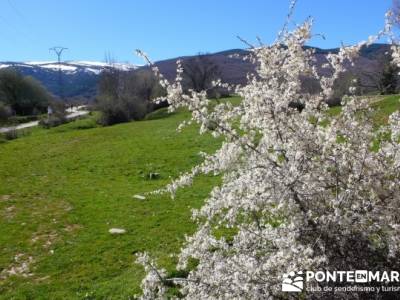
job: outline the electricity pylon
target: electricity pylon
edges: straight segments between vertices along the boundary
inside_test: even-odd
[[[59,90],[59,94],[60,98],[64,100],[64,93],[62,77],[61,62],[61,58],[63,51],[68,49],[69,48],[56,46],[49,49],[50,53],[51,52],[53,51],[57,56],[58,66],[58,78]]]

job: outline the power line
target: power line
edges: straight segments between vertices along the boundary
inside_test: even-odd
[[[32,42],[36,43],[36,39],[29,34],[23,30],[22,30],[13,24],[9,20],[4,17],[4,15],[0,15],[0,20],[14,32],[16,36],[22,36],[28,39]],[[31,27],[30,25],[29,27]]]
[[[15,5],[11,0],[8,0],[9,7],[13,10],[15,14],[22,22],[16,24],[21,25],[26,25],[20,27],[26,27],[23,29],[27,29],[27,31],[18,30],[18,31],[27,36],[33,41],[37,40],[37,36],[35,34],[31,35],[30,32],[31,32],[33,27],[27,20],[25,16]]]
[[[25,22],[26,22],[26,18],[25,17],[21,12],[14,4],[11,0],[8,0],[8,3],[11,8],[15,13],[17,15]]]

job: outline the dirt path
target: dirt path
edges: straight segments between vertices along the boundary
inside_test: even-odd
[[[39,125],[39,121],[31,121],[33,122],[29,122],[21,124],[15,126],[5,127],[0,128],[0,133],[6,133],[10,131],[24,129],[34,127]],[[90,111],[73,109],[71,110],[67,110],[68,113],[68,111],[72,112],[67,115],[66,116],[67,119],[73,119],[78,117],[81,116],[87,115],[89,112]],[[82,107],[78,107],[81,109],[82,109]]]

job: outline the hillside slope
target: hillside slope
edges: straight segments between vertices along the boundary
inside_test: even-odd
[[[165,186],[170,180],[200,161],[199,151],[212,152],[220,143],[209,135],[199,136],[195,126],[188,127],[181,133],[176,132],[177,125],[190,116],[186,111],[168,115],[164,109],[152,114],[150,120],[105,127],[96,127],[94,120],[89,118],[48,130],[34,129],[30,135],[0,145],[0,299],[127,299],[140,292],[139,285],[144,274],[141,267],[133,263],[136,252],[149,251],[159,262],[171,272],[174,260],[169,253],[177,253],[185,235],[193,232],[195,225],[190,221],[191,208],[200,206],[211,188],[220,179],[210,176],[204,176],[196,180],[193,187],[180,190],[173,201],[166,195],[148,195],[144,201],[133,197]],[[373,102],[377,112],[375,120],[378,124],[386,121],[388,114],[400,108],[399,96],[395,95]],[[109,234],[108,230],[113,227],[126,229],[126,234],[117,236]],[[159,178],[150,180],[149,173],[160,173]],[[241,100],[234,97],[226,100],[237,102]],[[334,108],[333,114],[341,113],[339,108]],[[13,272],[19,276],[9,276]]]
[[[199,206],[208,193],[213,177],[204,177],[197,181],[194,187],[180,192],[175,200],[170,200],[169,195],[147,196],[147,200],[140,200],[133,197],[165,186],[171,179],[200,161],[198,151],[203,150],[213,151],[218,143],[208,135],[198,136],[196,128],[192,127],[181,133],[176,132],[177,125],[188,116],[185,112],[165,116],[160,110],[155,117],[162,119],[135,122],[104,128],[90,128],[95,125],[92,119],[82,120],[48,130],[36,129],[28,136],[0,145],[0,299],[82,299],[89,295],[100,298],[125,299],[139,292],[139,284],[143,274],[142,268],[134,263],[134,253],[147,250],[159,257],[163,264],[172,265],[172,260],[168,255],[178,250],[185,233],[193,232],[194,226],[190,219],[190,208]],[[113,227],[126,229],[126,235],[115,236],[107,232]],[[161,177],[150,181],[148,175],[153,172],[159,173]],[[9,276],[13,269],[20,276]],[[28,267],[25,271],[22,267],[25,262]]]
[[[234,49],[225,51],[205,55],[217,66],[218,66],[221,76],[222,81],[231,84],[242,84],[246,83],[246,75],[250,72],[254,73],[255,66],[248,61],[244,61],[243,58],[250,53],[246,50],[240,49]],[[369,81],[369,77],[364,76],[364,73],[378,73],[382,67],[381,60],[382,56],[390,50],[390,46],[387,44],[372,44],[371,46],[362,48],[359,58],[355,60],[354,66],[348,66],[348,69],[363,80],[365,84],[371,84]],[[159,68],[162,74],[169,80],[173,79],[176,75],[176,62],[178,59],[184,62],[194,56],[185,56],[161,61],[155,63]],[[339,49],[340,48],[324,49],[313,47],[307,47],[315,50],[315,58],[317,67],[321,69],[322,64],[326,63],[326,55],[330,53],[338,53]]]

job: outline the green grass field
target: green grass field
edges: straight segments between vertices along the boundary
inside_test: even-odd
[[[139,285],[144,274],[141,267],[134,263],[136,252],[148,250],[166,266],[172,266],[173,260],[169,255],[178,251],[186,233],[193,232],[195,226],[190,220],[190,208],[199,207],[217,178],[203,177],[196,181],[193,188],[182,190],[174,201],[167,195],[148,196],[146,200],[135,199],[132,195],[148,192],[165,186],[170,180],[200,161],[198,154],[200,150],[215,150],[219,143],[209,136],[199,136],[195,127],[188,128],[181,133],[176,132],[177,125],[190,115],[186,113],[166,114],[161,111],[152,116],[153,120],[135,122],[104,128],[91,128],[93,120],[86,119],[48,130],[36,129],[29,135],[0,145],[0,271],[18,266],[32,258],[30,268],[31,276],[26,277],[16,276],[0,279],[0,299],[126,299],[140,292]],[[127,233],[119,236],[111,235],[108,231],[112,227],[125,228]],[[149,180],[147,174],[156,172],[161,174],[159,179]],[[19,262],[14,259],[16,255],[20,255]]]
[[[132,197],[165,186],[170,180],[200,161],[198,154],[200,150],[210,152],[218,147],[219,142],[207,135],[199,136],[194,125],[179,133],[175,132],[178,124],[189,117],[189,113],[181,112],[169,115],[162,110],[155,113],[145,121],[135,122],[108,127],[96,127],[93,118],[76,121],[50,130],[34,129],[30,134],[15,140],[0,143],[0,299],[128,299],[140,293],[139,284],[144,275],[142,268],[134,263],[136,252],[147,251],[157,258],[161,265],[171,270],[175,261],[169,254],[178,252],[185,235],[194,231],[195,225],[190,221],[191,208],[200,206],[214,183],[218,182],[218,178],[204,176],[197,179],[193,187],[181,190],[174,201],[167,195],[147,196],[146,201]],[[392,96],[375,103],[380,120],[399,107],[398,96]],[[111,235],[108,231],[112,227],[124,228],[128,233],[121,235]],[[151,173],[159,173],[161,177],[151,180],[147,177]],[[14,270],[19,276],[8,276]],[[230,99],[235,102],[240,101],[236,98]]]

